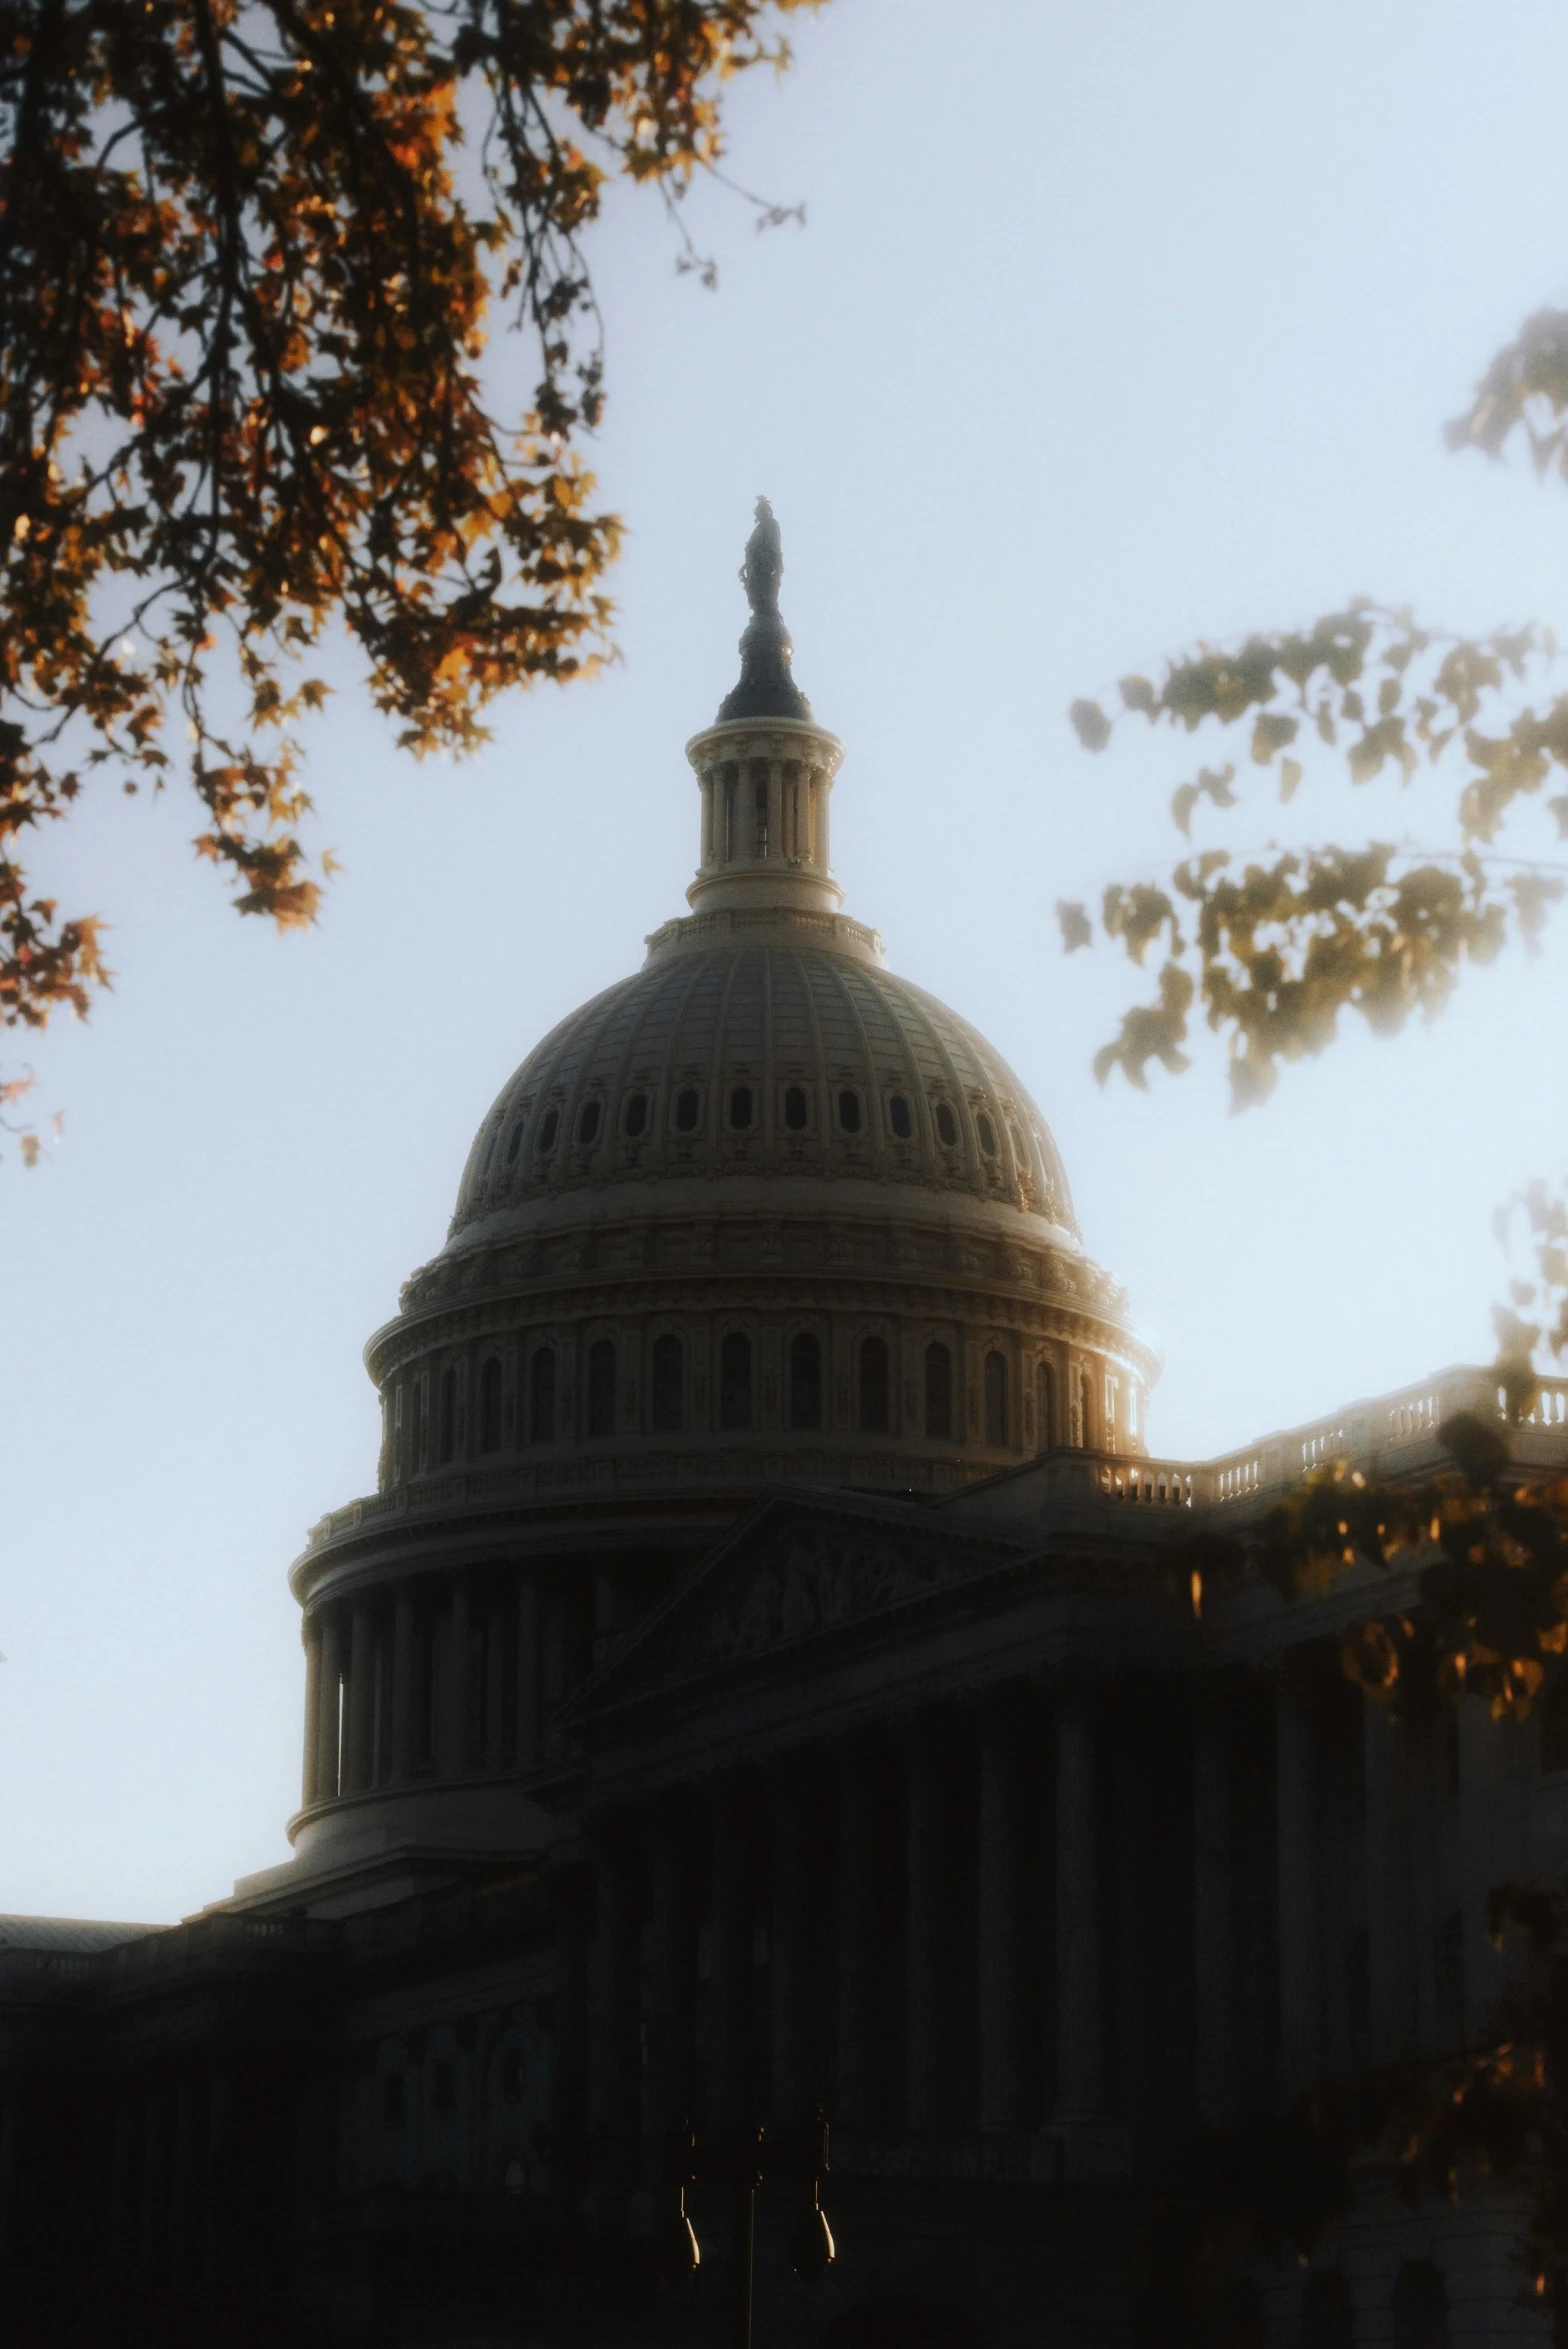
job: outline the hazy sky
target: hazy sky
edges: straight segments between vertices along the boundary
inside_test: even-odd
[[[1061,960],[1052,907],[1169,853],[1163,805],[1191,762],[1154,738],[1092,762],[1064,722],[1067,703],[1200,634],[1304,618],[1361,589],[1460,625],[1567,616],[1563,493],[1442,449],[1440,431],[1497,343],[1538,303],[1568,301],[1567,16],[1545,0],[1335,0],[1289,11],[1245,1],[840,0],[798,32],[794,75],[741,91],[731,114],[736,175],[809,211],[809,226],[758,237],[730,199],[693,207],[723,266],[716,296],[673,274],[673,243],[651,200],[617,200],[597,247],[612,391],[600,476],[630,526],[617,586],[623,664],[597,684],[513,701],[471,765],[417,769],[398,756],[349,675],[310,749],[319,831],[345,863],[317,933],[287,940],[235,919],[189,848],[194,806],[100,797],[40,867],[70,909],[105,911],[118,986],[87,1027],[50,1035],[37,1055],[46,1103],[66,1108],[65,1142],[45,1172],[0,1166],[4,1477],[0,1540],[0,1908],[159,1920],[187,1912],[278,1857],[297,1792],[302,1665],[285,1572],[312,1520],[373,1483],[377,1413],[358,1355],[411,1269],[440,1247],[470,1136],[509,1072],[558,1016],[639,961],[643,935],[682,906],[697,847],[697,796],[681,750],[732,682],[744,609],[735,574],[757,491],[780,513],[797,676],[849,750],[835,801],[835,857],[850,912],[879,924],[893,964],[979,1024],[1030,1085],[1063,1149],[1088,1247],[1123,1279],[1168,1362],[1152,1411],[1156,1450],[1202,1456],[1485,1351],[1501,1273],[1487,1219],[1516,1182],[1562,1164],[1564,947],[1485,975],[1434,1029],[1382,1046],[1357,1036],[1246,1119],[1230,1118],[1216,1059],[1142,1098],[1087,1073],[1129,991],[1109,958]],[[1436,807],[1325,788],[1300,823],[1442,836]],[[1232,835],[1262,843],[1278,822],[1262,805]]]

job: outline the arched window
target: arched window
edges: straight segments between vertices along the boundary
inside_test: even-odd
[[[456,1369],[450,1365],[443,1373],[440,1381],[438,1407],[438,1459],[443,1466],[454,1459],[456,1447],[457,1397]]]
[[[862,1432],[886,1433],[889,1425],[889,1358],[887,1342],[875,1335],[864,1338],[859,1349],[859,1416]]]
[[[939,1102],[935,1109],[935,1124],[939,1140],[945,1147],[956,1147],[959,1139],[957,1124],[952,1108],[947,1102]]]
[[[553,1108],[547,1112],[542,1122],[537,1143],[537,1150],[540,1155],[547,1155],[553,1150],[557,1136],[559,1125],[559,1112]]]
[[[726,1430],[746,1430],[752,1426],[752,1349],[750,1337],[742,1332],[730,1332],[722,1340],[720,1360],[720,1427]]]
[[[793,1084],[785,1089],[783,1102],[784,1122],[786,1129],[793,1132],[805,1131],[808,1121],[808,1098],[805,1088]]]
[[[950,1439],[953,1431],[952,1359],[949,1348],[940,1342],[932,1342],[925,1351],[925,1433],[930,1438]]]
[[[600,1337],[589,1348],[587,1387],[587,1434],[589,1438],[611,1436],[615,1431],[616,1350],[611,1340]]]
[[[1331,2268],[1319,2271],[1308,2278],[1303,2290],[1301,2312],[1301,2349],[1356,2349],[1353,2301],[1347,2281],[1341,2270]]]
[[[997,1153],[996,1135],[991,1121],[988,1115],[983,1111],[978,1114],[976,1122],[978,1135],[982,1151],[988,1156],[994,1157]]]
[[[1448,2349],[1449,2332],[1446,2289],[1441,2271],[1431,2259],[1404,2262],[1397,2275],[1391,2301],[1392,2337],[1393,2349]]]
[[[516,1161],[521,1145],[524,1129],[523,1121],[519,1119],[514,1123],[509,1136],[506,1151],[506,1163],[511,1164]]]
[[[596,1139],[599,1129],[601,1114],[601,1103],[596,1099],[590,1099],[582,1106],[578,1123],[578,1140],[580,1145],[587,1146]]]
[[[500,1450],[502,1439],[502,1415],[503,1381],[502,1365],[498,1358],[491,1356],[485,1361],[480,1374],[479,1401],[479,1448],[484,1454]]]
[[[910,1102],[904,1094],[894,1094],[889,1101],[889,1119],[892,1135],[901,1140],[909,1140],[913,1133],[913,1122]]]
[[[730,1123],[733,1130],[744,1131],[751,1127],[753,1119],[753,1095],[750,1086],[738,1085],[732,1088],[730,1096]]]
[[[682,1428],[684,1416],[683,1349],[679,1337],[665,1332],[654,1341],[651,1360],[651,1421],[654,1432],[676,1432]]]
[[[816,1429],[822,1425],[822,1361],[820,1340],[813,1333],[799,1333],[791,1341],[789,1361],[789,1414],[791,1428]]]
[[[860,1098],[856,1092],[849,1088],[844,1088],[838,1094],[838,1113],[841,1130],[847,1134],[856,1134],[861,1130],[862,1118]]]
[[[694,1132],[698,1126],[700,1111],[700,1097],[695,1087],[684,1087],[676,1094],[674,1109],[674,1121],[677,1131],[684,1133]]]
[[[531,1442],[540,1443],[553,1441],[555,1433],[556,1358],[553,1346],[540,1346],[533,1354],[530,1366],[529,1405],[529,1434]]]
[[[1005,1447],[1008,1441],[1007,1361],[1000,1353],[993,1351],[986,1354],[983,1370],[985,1441],[989,1447]]]
[[[648,1105],[647,1095],[640,1091],[631,1095],[627,1101],[625,1113],[625,1133],[630,1138],[640,1137],[646,1129]]]
[[[1055,1407],[1055,1383],[1051,1364],[1042,1360],[1036,1365],[1036,1435],[1037,1449],[1042,1452],[1051,1449],[1055,1441],[1056,1412]]]

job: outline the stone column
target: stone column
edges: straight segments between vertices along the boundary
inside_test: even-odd
[[[824,872],[830,868],[829,841],[829,782],[824,770],[815,767],[810,774],[809,790],[813,862]]]
[[[346,1714],[345,1791],[361,1792],[371,1785],[374,1721],[375,1662],[374,1647],[374,1620],[368,1600],[359,1598],[352,1607]]]
[[[852,1754],[845,1758],[839,1786],[836,2009],[835,2022],[835,2118],[847,2127],[865,2129],[876,2124],[879,2099],[878,2028],[881,2006],[877,1961],[878,1888],[876,1784],[869,1755]]]
[[[928,1722],[908,1749],[906,1803],[907,1922],[906,1929],[906,2052],[905,2109],[907,2126],[913,2131],[939,2131],[947,2118],[949,1904],[946,1823],[946,1753],[940,1736]]]
[[[992,1712],[982,1721],[979,1743],[978,1898],[980,2041],[979,2121],[983,2132],[1006,2133],[1024,2127],[1025,2055],[1023,2037],[1023,1966],[1017,1765],[1005,1723]]]
[[[1056,1718],[1056,1890],[1057,2090],[1059,2113],[1074,2117],[1096,2114],[1102,2100],[1103,2034],[1095,1713],[1087,1691],[1069,1688],[1059,1699]]]
[[[653,1882],[652,2002],[648,2020],[646,2095],[649,2183],[659,2183],[674,2135],[691,2119],[693,2097],[696,1940],[689,1824],[671,1805],[658,1814],[650,1835]]]
[[[714,1820],[712,1880],[713,2105],[718,2125],[725,2132],[746,2127],[756,2117],[747,2110],[751,2084],[750,2023],[752,1968],[752,1929],[747,1822],[738,1790],[727,1790],[719,1799]]]
[[[301,1800],[303,1808],[310,1808],[317,1799],[319,1764],[321,1679],[320,1625],[313,1616],[302,1619],[301,1633],[306,1665]]]
[[[392,1641],[391,1746],[391,1782],[405,1785],[413,1775],[414,1685],[413,1679],[415,1622],[413,1593],[406,1585],[399,1588],[394,1601]]]
[[[539,1611],[537,1587],[530,1573],[524,1568],[518,1582],[516,1632],[516,1724],[515,1757],[517,1769],[527,1771],[538,1763],[540,1748],[539,1694],[540,1690]]]
[[[1301,1663],[1287,1655],[1276,1686],[1276,1792],[1277,1902],[1280,1996],[1280,2088],[1287,2100],[1300,2094],[1319,2073],[1321,2042],[1319,1927],[1316,1876],[1316,1816],[1313,1723],[1309,1687]]]
[[[471,1664],[469,1595],[465,1581],[459,1576],[453,1579],[447,1628],[448,1640],[438,1734],[441,1754],[441,1776],[450,1779],[463,1775],[467,1769],[468,1703]]]
[[[589,2115],[601,2145],[623,2146],[635,2131],[638,2096],[638,2014],[636,2010],[636,1911],[631,1900],[631,1873],[621,1844],[605,1844],[596,1861],[596,1905],[592,1967],[592,2006],[589,2010]]]
[[[809,1792],[803,1778],[791,1773],[776,1788],[773,1810],[773,1896],[770,1953],[771,2026],[771,2109],[775,2124],[794,2128],[809,2120],[817,2101],[810,1997],[812,1952],[809,1859]]]
[[[714,777],[712,768],[703,771],[700,777],[701,807],[701,834],[700,863],[705,870],[715,862],[714,839]]]
[[[1236,2100],[1236,2058],[1237,2014],[1233,1893],[1232,1772],[1230,1724],[1219,1692],[1200,1691],[1193,1731],[1194,1872],[1193,1905],[1195,2004],[1195,2087],[1200,2121],[1221,2123],[1233,2117]]]
[[[340,1726],[341,1641],[338,1622],[334,1611],[323,1609],[320,1636],[320,1672],[317,1711],[316,1801],[335,1800],[340,1786]]]
[[[770,860],[781,860],[785,854],[785,822],[783,798],[783,762],[777,758],[768,761],[768,846]]]

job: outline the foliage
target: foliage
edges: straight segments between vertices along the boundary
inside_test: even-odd
[[[326,690],[300,666],[340,624],[365,660],[373,699],[413,752],[471,746],[489,700],[508,687],[578,675],[605,656],[610,609],[601,585],[619,538],[578,449],[604,404],[602,356],[583,239],[615,174],[675,199],[721,156],[720,91],[734,72],[788,61],[777,21],[810,0],[141,0],[0,0],[0,1024],[38,1027],[63,1006],[81,1013],[106,976],[99,923],[32,892],[21,856],[28,832],[71,811],[89,778],[112,765],[128,790],[160,786],[183,759],[204,812],[196,847],[231,879],[238,909],[290,925],[312,919],[327,858],[312,869],[298,831],[307,807],[293,725]],[[483,377],[487,334],[499,314],[532,334],[538,382],[518,415],[498,412]]]

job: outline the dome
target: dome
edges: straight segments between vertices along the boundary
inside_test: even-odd
[[[476,1139],[460,1191],[450,1245],[462,1249],[516,1234],[619,1188],[752,1184],[869,1186],[1012,1209],[1060,1247],[1078,1239],[1065,1175],[1052,1137],[1017,1076],[973,1028],[926,992],[884,970],[869,951],[833,934],[852,924],[782,913],[740,935],[714,937],[715,919],[673,924],[652,941],[647,966],[570,1015],[531,1053],[500,1094]]]

